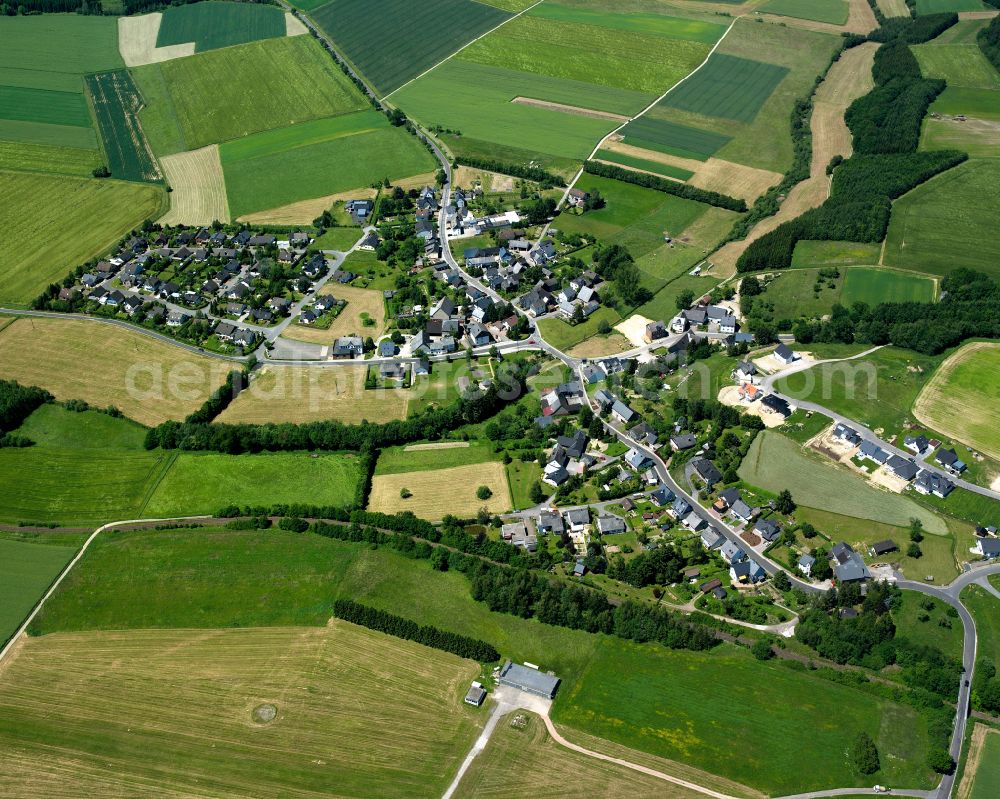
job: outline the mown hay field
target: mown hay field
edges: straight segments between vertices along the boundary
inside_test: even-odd
[[[0,539],[0,648],[5,644],[23,622],[53,581],[77,551],[72,547],[51,545],[4,539]]]
[[[843,25],[848,21],[849,7],[846,0],[771,0],[758,8],[759,12],[826,23],[834,25]]]
[[[927,78],[944,79],[949,87],[960,87],[993,90],[1000,89],[1000,74],[985,57],[975,42],[966,44],[926,44],[912,47],[913,52],[919,62],[923,76]]]
[[[511,509],[512,503],[506,472],[502,463],[493,461],[469,465],[393,474],[377,475],[373,478],[368,506],[369,510],[387,513],[410,511],[421,518],[436,521],[449,514],[465,518],[474,516],[482,507],[493,513],[501,513]],[[487,486],[493,494],[486,500],[481,500],[475,495],[479,486]],[[400,495],[404,488],[412,495],[404,499]]]
[[[0,141],[0,170],[12,170],[54,173],[85,177],[91,176],[93,169],[101,164],[102,158],[99,150],[19,141]]]
[[[474,442],[444,442],[386,448],[380,452],[374,475],[403,474],[441,468],[449,468],[489,462],[497,459],[490,442],[484,441]]]
[[[1000,394],[1000,344],[980,342],[965,345],[944,361],[916,399],[913,406],[914,415],[929,427],[1000,460],[1000,404],[996,401]]]
[[[223,383],[233,363],[191,353],[179,347],[115,325],[75,319],[21,318],[0,331],[0,377],[48,389],[58,400],[81,399],[97,407],[115,406],[130,418],[147,425],[154,425],[170,419],[181,420],[199,407],[211,393]]]
[[[211,145],[200,149],[163,157],[161,161],[166,181],[172,190],[170,194],[170,210],[160,221],[165,224],[207,225],[216,220],[226,222],[230,220],[230,215],[224,175],[217,145]]]
[[[738,470],[741,479],[752,485],[774,492],[788,489],[799,505],[823,509],[850,516],[904,526],[913,518],[920,518],[927,533],[944,534],[948,531],[942,518],[907,497],[879,490],[870,485],[863,475],[850,473],[834,464],[822,462],[807,455],[799,445],[778,433],[766,431],[758,435]]]
[[[0,170],[0,228],[4,233],[0,248],[0,304],[26,305],[51,283],[61,280],[72,268],[101,253],[119,237],[148,218],[158,218],[165,203],[165,193],[161,187],[113,181]]]
[[[64,634],[28,639],[0,678],[0,740],[7,755],[0,766],[0,779],[29,796],[134,795],[241,797],[260,795],[312,797],[330,796],[331,785],[340,796],[435,797],[442,793],[486,717],[460,702],[479,665],[454,656],[339,621],[328,627],[206,631],[166,630]],[[259,723],[253,713],[266,704],[277,711],[272,721]]]
[[[285,36],[286,30],[284,11],[276,6],[235,2],[200,2],[194,4],[168,7],[164,11],[157,35],[156,46],[161,47],[194,42],[196,53],[265,39]]]
[[[336,0],[311,11],[311,15],[344,54],[384,96],[427,70],[471,41],[509,18],[509,14],[495,7],[472,0],[428,0],[415,4],[409,0],[383,0],[379,5],[378,24],[373,24],[371,4],[362,0]]]
[[[367,107],[362,95],[311,36],[265,40],[136,68],[132,71],[147,103],[140,115],[144,129],[157,155],[167,155],[306,121],[361,110]],[[220,76],[225,76],[226,90],[220,92]]]
[[[137,87],[128,70],[122,69],[86,76],[86,82],[93,104],[110,171],[113,177],[123,180],[157,182],[162,178],[155,158],[140,125],[138,114],[143,103]]]

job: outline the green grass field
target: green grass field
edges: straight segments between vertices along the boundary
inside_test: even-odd
[[[963,626],[959,617],[948,614],[951,606],[938,599],[910,592],[903,592],[899,601],[893,605],[891,616],[896,628],[897,638],[904,638],[940,649],[945,655],[961,661],[963,649]],[[921,622],[919,617],[925,613],[929,618]]]
[[[468,442],[469,446],[433,446],[428,449],[413,449],[406,447],[393,447],[385,449],[380,453],[374,475],[406,473],[449,468],[498,460],[498,456],[493,451],[491,442],[486,441]]]
[[[1000,93],[994,90],[964,88],[960,87],[948,87],[935,101],[930,107],[929,111],[950,115],[961,115],[990,120],[1000,120]]]
[[[944,533],[948,530],[938,516],[906,497],[879,490],[869,485],[863,476],[852,474],[827,462],[808,456],[801,447],[778,433],[765,431],[756,438],[738,471],[740,478],[750,484],[773,492],[788,489],[797,503],[805,506],[819,508],[846,515],[901,526],[906,526],[911,518],[920,518],[929,533]]]
[[[827,23],[835,25],[843,25],[847,22],[849,9],[847,0],[771,0],[758,8],[760,12]]]
[[[31,610],[76,552],[74,547],[55,546],[4,539],[0,538],[0,646],[6,643],[24,621]]]
[[[136,68],[132,72],[148,105],[140,115],[144,129],[157,155],[166,155],[306,121],[366,109],[367,105],[361,94],[311,36],[299,36],[261,41]],[[227,91],[219,93],[219,75],[225,75]]]
[[[956,24],[947,29],[932,41],[933,44],[940,45],[963,44],[976,44],[979,31],[989,24],[989,20],[979,19],[960,19]]]
[[[86,101],[81,93],[68,92],[11,86],[0,86],[0,113],[6,119],[47,124],[90,127],[90,119]]]
[[[986,737],[982,757],[976,775],[970,799],[990,799],[1000,793],[1000,735],[992,734]]]
[[[116,71],[87,75],[86,82],[93,104],[111,175],[122,180],[153,182],[161,180],[159,168],[139,123],[139,111],[142,106],[142,98],[128,70],[122,69]]]
[[[687,41],[698,41],[712,46],[725,32],[726,25],[722,24],[672,16],[659,13],[643,13],[630,8],[617,8],[613,11],[600,9],[600,4],[588,6],[572,3],[567,5],[551,2],[546,2],[532,9],[529,15],[536,18],[589,25],[603,28],[649,34]],[[531,5],[530,0],[525,5]]]
[[[981,11],[987,7],[979,0],[916,0],[916,9],[918,14],[930,14],[955,11],[955,12],[970,11]]]
[[[879,260],[881,248],[879,244],[866,244],[853,242],[813,241],[804,240],[796,244],[792,262],[792,268],[801,268],[874,264]]]
[[[1000,662],[1000,611],[1000,600],[979,586],[971,585],[962,590],[960,599],[974,617],[978,639],[977,655],[991,659],[995,664]]]
[[[933,281],[919,276],[885,269],[875,268],[856,267],[847,269],[840,303],[849,308],[856,302],[863,302],[873,305],[883,302],[931,302],[934,298],[935,290]]]
[[[715,52],[702,69],[672,92],[661,102],[664,106],[714,117],[719,117],[747,123],[752,122],[768,98],[788,73],[788,68],[760,61],[755,61]]]
[[[885,263],[932,274],[945,274],[959,267],[970,267],[1000,279],[1000,242],[993,233],[995,220],[1000,210],[1000,161],[986,159],[967,162],[929,181],[895,201],[885,246]]]
[[[685,181],[692,177],[694,173],[685,169],[646,159],[640,158],[609,150],[601,149],[596,154],[597,159],[607,161],[669,178]]]
[[[305,199],[337,193],[369,185],[386,177],[395,180],[434,170],[436,162],[417,139],[390,125],[384,116],[374,111],[363,111],[353,114],[317,120],[258,134],[222,144],[220,152],[231,212],[234,217],[277,207]]]
[[[438,125],[461,132],[462,136],[524,150],[528,153],[539,152],[566,158],[584,159],[588,156],[596,143],[619,124],[619,120],[595,118],[512,102],[518,96],[619,114],[637,110],[647,101],[646,96],[563,78],[551,78],[493,65],[487,65],[452,59],[393,95],[392,101],[409,115],[430,126]]]
[[[241,44],[263,39],[285,36],[286,26],[283,9],[276,6],[235,2],[200,2],[194,4],[168,7],[164,12],[158,32],[156,46],[160,47],[194,42],[198,52]]]
[[[536,461],[524,462],[516,458],[506,466],[508,481],[510,487],[513,505],[514,509],[532,508],[536,503],[531,500],[530,493],[533,486],[537,481],[541,486],[544,492],[548,494],[552,491],[551,487],[541,482],[542,474],[541,468]]]
[[[303,503],[347,506],[353,499],[360,475],[355,455],[323,453],[315,457],[299,451],[248,455],[226,455],[210,453],[181,453],[157,485],[144,509],[145,516],[160,518],[182,515],[212,514],[228,504],[267,506],[282,503]]]
[[[358,242],[362,235],[359,227],[336,227],[328,229],[311,244],[310,248],[316,250],[333,250],[345,252]]]
[[[121,235],[147,219],[159,216],[165,200],[163,188],[117,181],[3,171],[0,175],[0,228],[5,232],[0,247],[0,301],[6,304],[27,305],[50,283],[61,279],[75,266],[100,253]]]
[[[44,172],[89,177],[95,167],[99,166],[102,159],[100,153],[94,149],[63,147],[46,144],[15,141],[0,141],[0,170],[12,169],[16,170]]]
[[[566,350],[597,334],[600,321],[606,321],[613,326],[621,320],[621,315],[614,309],[604,306],[593,313],[585,322],[575,325],[558,318],[549,318],[539,321],[538,325],[547,342],[561,350]]]
[[[730,141],[731,137],[705,130],[688,127],[646,115],[628,123],[622,130],[626,143],[646,149],[650,149],[681,157],[705,160]]]
[[[1000,74],[985,57],[976,43],[947,45],[929,44],[915,46],[911,48],[920,65],[923,77],[945,79],[949,87],[955,87],[996,90],[1000,88]]]
[[[311,11],[311,15],[353,64],[385,95],[429,69],[473,39],[502,23],[511,16],[500,9],[472,0],[425,0],[417,5],[407,0],[383,0],[379,7],[378,24],[373,24],[370,4],[362,0],[335,0]]]

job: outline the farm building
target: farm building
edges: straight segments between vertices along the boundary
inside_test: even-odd
[[[508,659],[500,669],[499,680],[500,684],[512,687],[539,696],[550,699],[554,697],[560,682],[559,678],[542,672],[536,668],[513,663]]]
[[[464,699],[465,703],[478,707],[482,705],[487,695],[486,691],[479,682],[473,682]]]

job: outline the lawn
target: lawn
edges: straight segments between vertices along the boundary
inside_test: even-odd
[[[552,491],[552,487],[542,482],[542,471],[536,460],[525,462],[516,458],[506,467],[508,482],[510,486],[513,505],[514,509],[521,509],[533,507],[538,503],[533,502],[530,495],[533,485],[537,482],[548,496]]]
[[[771,0],[758,8],[760,12],[827,23],[835,25],[844,25],[848,19],[849,8],[847,0]]]
[[[0,647],[6,643],[24,621],[34,606],[76,552],[75,548],[0,539]]]
[[[932,274],[946,274],[957,268],[968,267],[1000,279],[1000,241],[994,234],[995,219],[1000,212],[1000,161],[985,159],[969,161],[923,184],[894,202],[885,248],[885,263]]]
[[[334,227],[328,229],[310,244],[310,249],[325,251],[329,250],[345,252],[351,249],[362,237],[362,231],[357,227]]]
[[[982,451],[994,458],[1000,459],[1000,412],[996,400],[1000,393],[1000,344],[978,342],[965,345],[948,358],[933,375],[914,402],[913,412],[922,422],[944,434]]]
[[[157,155],[163,156],[306,121],[366,109],[367,105],[362,95],[315,40],[308,35],[260,41],[136,68],[132,72],[148,105],[140,114],[144,129]],[[219,93],[219,75],[226,75],[226,91]]]
[[[549,344],[564,351],[597,334],[600,321],[606,321],[613,327],[621,318],[619,313],[613,309],[605,306],[597,310],[585,322],[575,325],[561,319],[551,318],[540,320],[537,324],[542,335]]]
[[[876,781],[913,786],[931,784],[931,776],[922,763],[927,740],[921,717],[914,709],[878,699],[860,691],[778,666],[761,666],[745,650],[723,649],[711,654],[656,649],[619,641],[601,640],[582,678],[556,701],[552,717],[572,742],[572,728],[663,757],[680,761],[776,795],[836,786],[871,784]],[[844,752],[860,731],[867,731],[876,742],[887,770],[869,778],[855,772]],[[778,740],[809,741],[810,769],[800,769],[800,748],[780,745]]]
[[[14,491],[5,491],[0,502],[0,519],[8,523],[31,522],[74,524],[98,524],[114,520],[139,517],[147,499],[173,461],[173,455],[160,451],[146,451],[143,447],[144,429],[127,420],[113,418],[94,411],[75,413],[56,406],[43,406],[36,411],[17,432],[36,442],[34,446],[22,449],[0,447],[0,483],[19,487]]]
[[[334,0],[312,11],[311,15],[341,51],[383,95],[393,91],[449,56],[473,39],[492,29],[510,17],[507,12],[473,0],[428,0],[415,4],[409,0],[384,0],[379,5],[378,24],[373,24],[371,5],[363,0]]]
[[[778,391],[795,399],[814,401],[863,424],[876,432],[883,431],[887,436],[899,433],[911,416],[913,403],[930,375],[942,361],[942,356],[926,356],[907,350],[891,347],[885,347],[861,359],[840,363],[821,364],[801,373],[780,379],[774,386]]]
[[[286,28],[284,10],[277,6],[237,2],[201,2],[193,4],[167,7],[163,13],[155,46],[160,47],[194,42],[196,53],[269,38],[285,36]]]
[[[219,149],[231,212],[237,217],[286,205],[302,200],[335,194],[369,185],[384,178],[396,180],[431,171],[436,162],[418,140],[401,129],[390,126],[385,117],[372,110],[344,116],[317,120],[224,143]]]
[[[0,227],[4,232],[0,247],[0,302],[7,305],[27,306],[48,284],[61,280],[72,268],[101,253],[120,236],[146,219],[159,217],[165,202],[163,188],[117,181],[4,171],[0,171]]]
[[[474,517],[480,509],[485,508],[492,514],[502,513],[512,509],[511,495],[504,464],[495,461],[447,467],[433,467],[426,470],[377,475],[373,478],[368,505],[369,510],[386,513],[411,512],[421,518],[436,521],[449,514],[464,518]],[[477,498],[477,490],[485,485],[492,494],[485,500]],[[403,492],[410,494],[404,499]]]
[[[881,248],[879,244],[868,244],[852,242],[820,241],[803,240],[796,243],[791,268],[798,268],[857,265],[862,264],[874,264],[878,262]]]
[[[181,453],[157,486],[144,509],[144,515],[154,518],[211,514],[230,504],[258,506],[271,506],[277,504],[306,503],[324,506],[347,506],[353,502],[360,475],[360,470],[355,455],[323,453],[314,456],[303,452],[280,452],[276,453],[236,455],[205,453]]]
[[[764,431],[756,437],[738,471],[740,478],[750,484],[774,492],[788,489],[797,503],[805,506],[819,508],[846,515],[905,527],[911,518],[920,518],[929,533],[946,533],[943,519],[906,497],[878,489],[868,484],[866,478],[809,455],[798,445],[778,433]]]
[[[227,362],[188,352],[177,347],[112,325],[73,319],[20,318],[0,331],[0,377],[45,388],[60,400],[81,399],[97,407],[115,406],[127,416],[143,424],[154,425],[170,419],[181,420],[201,405],[213,390],[222,384],[233,365]]]
[[[152,784],[159,795],[241,798],[251,795],[302,796],[329,795],[331,783],[342,796],[437,797],[443,792],[486,717],[460,701],[480,666],[450,654],[342,622],[327,627],[213,631],[155,630],[66,634],[29,640],[0,679],[0,744],[8,755],[0,769],[5,785],[39,785],[41,795],[149,795]],[[275,720],[261,723],[252,714],[263,705],[274,706]]]

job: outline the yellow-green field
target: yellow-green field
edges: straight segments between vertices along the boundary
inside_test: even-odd
[[[156,218],[165,208],[165,193],[161,187],[116,181],[0,170],[0,303],[26,306],[51,283],[61,280],[73,267],[105,251],[120,236],[146,219]]]
[[[486,717],[460,700],[480,668],[471,661],[339,621],[325,627],[228,630],[175,630],[53,634],[27,640],[0,675],[0,785],[16,786],[21,797],[133,796],[243,798],[250,796],[341,797],[374,796],[407,798],[440,796]],[[260,708],[270,704],[277,711],[272,721],[260,721]]]
[[[355,335],[377,339],[385,329],[385,307],[381,292],[373,290],[336,284],[319,290],[321,295],[331,295],[338,299],[346,300],[347,304],[328,329],[324,330],[302,325],[291,325],[281,334],[287,338],[308,342],[330,345],[336,337]],[[367,326],[363,323],[366,316],[375,324]]]
[[[47,389],[59,400],[80,399],[98,407],[115,406],[128,417],[147,425],[155,425],[170,419],[180,420],[199,407],[211,393],[223,383],[233,364],[193,353],[121,327],[82,320],[23,317],[0,331],[0,377]]]
[[[440,469],[380,475],[373,478],[369,501],[369,510],[391,513],[410,511],[419,517],[431,520],[438,520],[449,514],[466,518],[474,516],[484,506],[492,513],[500,513],[510,510],[512,503],[504,464],[497,462],[487,462]],[[478,487],[486,485],[493,493],[488,500],[481,500],[475,495]],[[413,495],[404,499],[400,494],[404,488]]]

